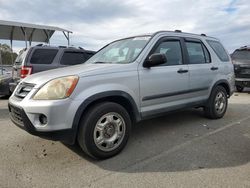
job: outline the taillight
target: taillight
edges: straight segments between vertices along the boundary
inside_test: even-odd
[[[21,69],[21,78],[25,78],[26,77],[32,73],[32,67],[22,66]]]

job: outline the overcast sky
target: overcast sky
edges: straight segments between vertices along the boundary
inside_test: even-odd
[[[143,33],[151,33],[160,30],[174,30],[179,29],[186,32],[198,33],[202,33],[219,38],[228,50],[230,52],[241,46],[250,44],[250,0],[75,0],[73,1],[65,0],[0,0],[0,19],[3,20],[23,22],[56,26],[74,31],[71,37],[71,44],[77,46],[81,46],[87,49],[92,49],[96,50],[115,39]],[[61,33],[57,33],[52,39],[51,44],[61,44],[67,45],[66,41]],[[15,50],[24,47],[24,43],[14,42]]]

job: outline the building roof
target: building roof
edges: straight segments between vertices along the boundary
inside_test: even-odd
[[[35,42],[49,42],[49,40],[54,33],[55,31],[59,31],[63,32],[66,37],[66,33],[71,33],[73,32],[62,28],[50,26],[33,24],[18,22],[0,20],[0,39],[10,40],[29,41],[30,43],[34,41]]]

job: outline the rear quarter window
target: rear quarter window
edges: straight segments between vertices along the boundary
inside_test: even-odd
[[[61,62],[59,62],[63,65],[72,65],[81,64],[85,62],[86,60],[85,54],[82,52],[66,52],[68,51],[64,52],[63,57],[62,55]]]
[[[229,57],[226,51],[220,42],[211,40],[207,40],[208,43],[213,50],[219,58],[221,61],[225,62],[229,61]]]
[[[30,63],[33,64],[51,64],[53,61],[58,51],[59,50],[53,49],[35,49],[35,51],[34,51],[30,60]]]

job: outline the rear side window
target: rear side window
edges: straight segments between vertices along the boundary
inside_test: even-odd
[[[30,62],[32,64],[51,64],[53,61],[58,51],[59,50],[53,49],[37,49],[33,52]]]
[[[207,40],[208,43],[222,62],[223,60],[224,62],[229,61],[229,57],[227,53],[221,43],[217,41]]]
[[[210,57],[210,55],[208,51],[204,45],[202,43],[198,42],[186,42],[187,51],[188,51],[189,60],[189,64],[202,64],[211,62]]]
[[[64,52],[64,53],[61,60],[61,64],[64,65],[74,65],[84,63],[86,61],[86,57],[85,57],[83,52]]]

